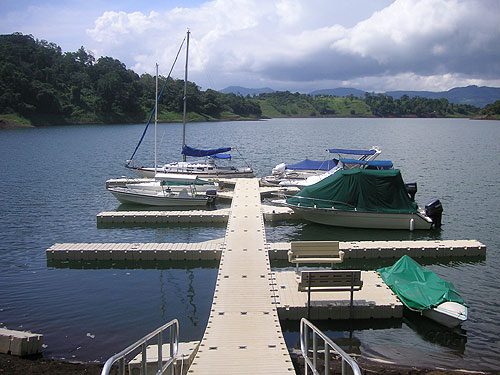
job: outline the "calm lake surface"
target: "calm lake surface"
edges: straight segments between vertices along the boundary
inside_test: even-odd
[[[52,127],[0,131],[1,188],[0,207],[0,327],[44,333],[45,356],[83,361],[102,361],[165,322],[175,318],[180,320],[182,341],[201,339],[207,322],[217,273],[217,263],[169,263],[154,269],[135,269],[129,264],[48,266],[44,251],[56,242],[195,242],[224,237],[223,226],[182,226],[117,228],[97,229],[95,215],[102,211],[119,209],[118,202],[105,189],[105,179],[130,175],[123,165],[130,156],[145,125],[127,125]],[[500,122],[445,119],[276,119],[258,122],[197,123],[187,125],[188,144],[197,147],[235,146],[261,177],[270,173],[271,168],[282,161],[295,162],[306,158],[327,159],[325,149],[333,147],[362,148],[379,145],[384,153],[378,158],[392,160],[407,182],[418,181],[417,201],[423,206],[437,196],[444,206],[442,231],[416,232],[343,229],[299,222],[281,223],[266,227],[267,241],[316,240],[343,240],[476,239],[487,245],[486,259],[425,261],[429,268],[456,285],[469,306],[469,320],[457,331],[446,330],[419,316],[405,314],[403,321],[358,322],[350,326],[332,322],[317,323],[334,339],[347,338],[353,352],[406,365],[434,366],[486,370],[500,370],[500,301],[499,297],[500,243],[498,216],[500,209]],[[163,124],[158,127],[160,161],[179,160],[181,124]],[[153,163],[153,142],[151,130],[135,159],[143,163]],[[289,348],[298,346],[298,322],[285,322],[283,326]],[[345,265],[369,269],[390,265],[392,260]],[[275,270],[286,265],[275,264]]]

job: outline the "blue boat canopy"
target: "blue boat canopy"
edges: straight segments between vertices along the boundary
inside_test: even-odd
[[[331,148],[333,149],[329,149],[327,150],[331,153],[345,154],[354,155],[373,155],[377,153],[377,150],[372,149],[370,150],[350,149]]]
[[[363,165],[366,166],[373,167],[381,169],[389,169],[393,168],[393,164],[392,161],[388,160],[375,160],[369,161],[354,159],[340,159],[341,162],[345,164]]]
[[[184,145],[182,149],[182,154],[187,156],[198,157],[203,157],[210,156],[230,151],[232,147],[227,147],[214,149],[210,149],[206,150],[193,148],[186,145]]]
[[[219,159],[231,159],[231,154],[223,153],[219,153],[221,154],[216,154],[209,156],[210,158]]]
[[[327,171],[333,168],[338,164],[338,160],[334,159],[322,161],[311,160],[306,158],[305,160],[299,162],[295,164],[287,164],[286,168],[294,170],[320,170]]]

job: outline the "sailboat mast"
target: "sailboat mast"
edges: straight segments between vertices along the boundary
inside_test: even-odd
[[[183,128],[182,135],[183,133],[182,142],[182,147],[184,150],[184,146],[186,146],[186,122],[187,100],[187,93],[188,71],[188,62],[189,42],[190,32],[188,29],[187,34],[186,54],[185,65],[185,74],[184,85],[183,108]],[[187,155],[183,154],[183,161],[186,161],[186,156]]]
[[[154,130],[155,128],[154,135],[154,158],[155,158],[154,162],[155,172],[155,176],[157,173],[157,130],[158,110],[158,63],[156,63],[156,70],[155,91],[155,123]]]

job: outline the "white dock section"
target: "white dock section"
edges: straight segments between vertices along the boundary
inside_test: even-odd
[[[24,331],[17,331],[4,328],[0,328],[0,353],[22,356],[37,354],[42,352],[43,339],[43,335]]]
[[[428,258],[447,257],[451,258],[468,257],[486,257],[486,246],[477,240],[437,240],[423,241],[365,241],[339,242],[339,249],[344,251],[344,259],[397,258],[406,255],[416,258]],[[270,258],[273,260],[284,260],[288,259],[287,254],[291,247],[290,242],[281,242],[279,243],[269,243]],[[311,245],[315,242],[311,240]]]
[[[68,261],[111,260],[137,261],[186,260],[219,260],[221,255],[221,247],[223,240],[217,240],[195,243],[57,243],[46,250],[46,256],[48,260]]]
[[[338,320],[346,319],[399,318],[403,317],[403,306],[401,302],[375,271],[362,271],[362,277],[363,285],[361,289],[354,291],[352,314],[350,312],[350,290],[311,292],[310,319],[319,320],[333,319]],[[299,275],[293,271],[274,272],[279,296],[277,305],[280,319],[299,320],[303,317],[307,317],[307,291],[298,291]]]
[[[216,285],[209,321],[197,354],[189,370],[189,374],[294,374],[293,366],[283,337],[275,304],[275,292],[268,254],[265,245],[265,233],[257,179],[239,179],[236,185]]]
[[[114,211],[102,212],[97,215],[97,225],[114,224],[152,224],[175,223],[220,223],[224,224],[228,221],[229,209],[220,209],[216,210],[200,210],[178,211]]]
[[[48,260],[71,260],[76,261],[87,260],[132,260],[136,261],[145,260],[220,260],[222,252],[221,246],[224,240],[219,239],[197,243],[56,243],[46,250],[46,256]],[[428,258],[447,257],[451,258],[470,257],[486,257],[486,246],[477,240],[441,240],[439,241],[377,241],[339,242],[339,247],[344,253],[344,259],[393,258],[398,258],[405,254],[415,258]],[[288,242],[270,243],[266,244],[270,260],[288,260],[287,252],[292,248]]]

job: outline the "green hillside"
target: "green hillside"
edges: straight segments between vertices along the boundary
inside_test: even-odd
[[[138,75],[113,57],[102,57],[96,60],[83,46],[76,52],[63,53],[60,47],[47,41],[34,39],[31,35],[16,34],[0,35],[0,128],[17,124],[25,126],[37,125],[92,123],[118,123],[143,122],[148,118],[154,103],[155,78],[149,74]],[[309,95],[285,91],[279,92],[264,92],[254,96],[244,96],[232,93],[223,93],[210,89],[203,91],[193,82],[188,82],[187,90],[188,121],[236,120],[283,117],[482,117],[495,118],[496,107],[489,108],[487,113],[472,105],[451,103],[446,99],[433,99],[403,95],[398,99],[382,94],[365,94],[364,98],[351,95],[344,97],[324,95]],[[159,120],[165,122],[182,121],[184,81],[160,76],[159,85],[165,89],[159,102]]]
[[[146,120],[154,105],[155,78],[148,74],[138,75],[118,60],[108,57],[102,57],[96,60],[83,46],[76,52],[63,53],[60,47],[47,41],[34,39],[33,36],[17,33],[9,35],[0,35],[0,115],[10,115],[1,119],[3,124],[11,123],[41,125],[57,124],[142,122]],[[232,94],[223,94],[213,90],[202,91],[192,82],[188,82],[187,95],[189,99],[187,104],[190,120],[251,119],[260,118],[261,111],[259,106],[246,98]],[[181,121],[182,115],[184,81],[160,76],[160,87],[166,87],[159,103],[159,121]]]

